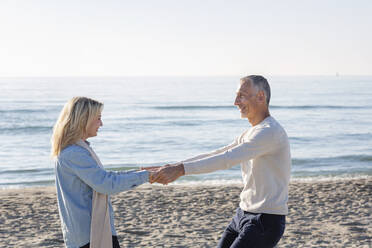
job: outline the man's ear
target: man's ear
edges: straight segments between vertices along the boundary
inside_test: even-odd
[[[266,102],[266,98],[265,94],[263,90],[260,90],[257,94],[257,98],[259,102],[260,103],[264,103]]]

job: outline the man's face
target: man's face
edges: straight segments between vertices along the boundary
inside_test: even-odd
[[[241,118],[249,118],[247,119],[253,118],[256,114],[258,105],[256,99],[256,98],[258,91],[250,82],[241,82],[237,92],[237,95],[234,104],[236,106],[239,108],[241,114]]]

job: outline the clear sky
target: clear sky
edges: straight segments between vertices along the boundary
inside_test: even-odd
[[[350,75],[372,75],[372,0],[292,0],[253,1],[189,0],[53,0],[0,0],[0,76],[149,76],[160,75],[197,76],[262,74],[267,75]]]

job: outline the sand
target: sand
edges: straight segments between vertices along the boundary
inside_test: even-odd
[[[238,205],[241,185],[217,186],[179,186],[144,185],[134,190],[121,193],[112,197],[116,217],[115,222],[121,247],[215,247],[224,229],[230,221]],[[313,182],[292,182],[290,186],[289,211],[285,233],[277,247],[372,247],[372,177],[362,179],[340,180]],[[43,188],[11,189],[0,190],[0,247],[64,247],[56,201],[55,190],[52,186]]]

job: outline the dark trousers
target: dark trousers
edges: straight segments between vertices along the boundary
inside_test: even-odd
[[[238,208],[235,215],[229,225],[224,232],[217,247],[222,248],[272,248],[278,243],[284,232],[285,226],[285,215],[262,214],[258,214],[246,212],[239,208]]]
[[[112,236],[113,248],[120,248],[120,247],[117,236]],[[90,247],[90,243],[87,244],[79,248],[88,248]]]

